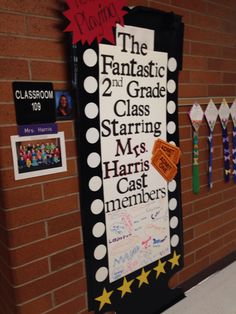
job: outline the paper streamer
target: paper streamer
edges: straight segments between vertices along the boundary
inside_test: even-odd
[[[224,178],[225,182],[229,182],[230,180],[230,172],[231,174],[230,165],[230,160],[229,141],[227,127],[228,122],[230,113],[230,110],[228,105],[225,99],[224,98],[219,109],[219,116],[221,121],[222,129],[223,148],[224,160]]]
[[[212,175],[213,169],[213,133],[216,122],[218,115],[218,111],[212,99],[211,99],[206,108],[205,112],[205,116],[209,127],[210,133],[208,138],[209,154],[208,174],[208,187],[211,189],[213,186],[213,173]]]
[[[193,135],[193,176],[192,181],[193,193],[198,194],[200,190],[199,171],[199,156],[198,135],[198,131],[203,118],[203,111],[201,107],[198,103],[194,103],[190,110],[189,115],[194,130]]]

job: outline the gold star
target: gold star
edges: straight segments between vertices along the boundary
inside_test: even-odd
[[[127,281],[125,277],[124,277],[122,286],[121,286],[117,289],[120,290],[122,292],[121,297],[122,299],[123,297],[126,293],[131,293],[131,291],[130,287],[132,284],[134,280],[132,280],[128,282]]]
[[[153,269],[157,272],[156,276],[156,280],[158,278],[161,273],[163,273],[163,274],[167,272],[165,271],[164,267],[166,263],[167,262],[163,262],[163,264],[160,259],[158,263],[158,265]]]
[[[102,295],[96,298],[95,301],[96,299],[99,303],[100,302],[99,312],[102,309],[105,304],[111,304],[110,297],[113,292],[114,291],[107,292],[105,288],[104,287]]]
[[[172,269],[176,266],[179,266],[179,261],[180,255],[176,255],[176,251],[174,251],[173,256],[170,260],[169,258],[169,262],[173,265],[171,265],[171,269]]]
[[[141,273],[137,278],[139,281],[139,287],[141,287],[143,283],[146,283],[148,285],[149,283],[147,279],[147,278],[151,271],[149,271],[145,272],[143,268]]]

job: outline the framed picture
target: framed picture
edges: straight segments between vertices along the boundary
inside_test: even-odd
[[[56,119],[59,120],[69,120],[73,118],[73,111],[74,103],[73,98],[70,91],[65,91],[59,90],[54,92],[55,94],[56,115]]]
[[[66,156],[65,143],[64,136],[64,132],[58,132],[57,134],[43,135],[31,136],[27,136],[21,137],[17,135],[15,136],[11,136],[11,143],[12,149],[13,161],[15,180],[30,178],[39,176],[57,173],[67,171]]]

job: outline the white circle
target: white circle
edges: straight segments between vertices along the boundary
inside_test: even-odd
[[[102,282],[107,278],[108,274],[108,269],[106,267],[102,267],[98,269],[95,275],[95,279],[99,282]]]
[[[174,93],[176,89],[176,84],[174,80],[169,80],[167,83],[167,89],[169,93]]]
[[[97,199],[93,201],[91,205],[91,209],[92,213],[96,215],[100,214],[103,210],[103,204],[102,200],[98,199]]]
[[[89,181],[89,186],[90,190],[94,192],[99,190],[101,188],[102,182],[101,178],[99,176],[96,176],[92,177]]]
[[[97,62],[97,53],[92,49],[90,48],[85,51],[84,50],[83,59],[84,63],[89,67],[93,67]]]
[[[98,245],[94,251],[94,256],[96,260],[100,260],[104,258],[106,254],[107,250],[105,245],[99,245],[99,247]]]
[[[87,141],[91,144],[93,144],[97,142],[99,138],[99,133],[97,129],[95,128],[92,128],[88,129],[86,133],[86,137]]]
[[[169,114],[173,114],[176,110],[176,105],[174,101],[169,101],[167,104],[167,110]]]
[[[178,245],[179,241],[179,236],[175,234],[175,235],[172,236],[171,241],[171,245],[172,247],[176,247]]]
[[[85,108],[85,113],[86,117],[90,119],[95,119],[93,118],[97,117],[98,113],[98,107],[95,103],[91,102],[87,104]]]
[[[177,200],[175,198],[171,198],[169,202],[169,209],[172,210],[172,211],[176,209],[177,205]]]
[[[93,236],[97,238],[101,237],[104,233],[105,231],[105,227],[104,223],[100,222],[99,222],[95,224],[92,231]]]
[[[92,168],[96,168],[100,163],[100,155],[97,153],[94,152],[90,154],[89,155],[87,159],[87,162],[88,166]]]
[[[169,143],[175,146],[176,146],[176,143],[174,141],[170,141]]]
[[[91,94],[95,92],[96,91],[98,87],[98,83],[96,79],[94,77],[90,76],[88,76],[84,81],[84,88],[87,92]]]
[[[174,72],[177,68],[177,62],[175,58],[173,57],[171,57],[168,61],[168,67],[169,71]]]
[[[169,182],[168,185],[168,189],[170,192],[174,192],[176,190],[177,184],[175,180],[173,180]]]
[[[176,125],[175,122],[171,121],[169,121],[167,125],[167,130],[169,134],[171,134],[175,133],[176,129]]]
[[[173,216],[170,221],[170,226],[173,230],[174,229],[178,226],[178,218],[175,216]]]

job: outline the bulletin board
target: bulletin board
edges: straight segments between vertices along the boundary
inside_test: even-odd
[[[89,310],[99,313],[114,311],[118,314],[134,313],[139,314],[151,314],[158,313],[183,297],[182,289],[170,289],[168,285],[169,279],[183,267],[183,242],[180,175],[180,164],[169,160],[178,148],[179,144],[178,123],[178,74],[182,67],[183,27],[180,16],[142,7],[126,8],[127,13],[124,17],[124,26],[118,25],[114,28],[115,44],[106,41],[87,43],[78,43],[72,47],[76,56],[74,66],[79,71],[76,80],[76,87],[79,103],[78,126],[79,150],[80,194],[86,267],[88,283],[88,300]]]

